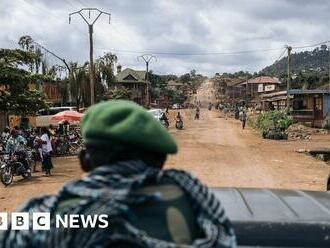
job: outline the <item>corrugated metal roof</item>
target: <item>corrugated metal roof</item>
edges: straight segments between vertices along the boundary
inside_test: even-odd
[[[281,84],[280,80],[279,79],[275,77],[265,76],[261,76],[259,77],[253,78],[243,82],[242,84]]]

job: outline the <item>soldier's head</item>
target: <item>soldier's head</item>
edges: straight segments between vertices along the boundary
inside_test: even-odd
[[[141,160],[150,166],[161,168],[164,164],[168,153],[169,154],[177,153],[177,146],[175,141],[159,121],[158,121],[142,107],[132,102],[119,100],[120,101],[109,101],[97,104],[88,109],[81,122],[81,130],[86,146],[79,156],[83,171],[89,171],[99,166],[113,164],[119,161],[137,160]]]

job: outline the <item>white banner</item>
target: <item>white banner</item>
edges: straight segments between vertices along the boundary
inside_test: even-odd
[[[275,89],[275,85],[266,85],[265,87],[265,91],[274,91]]]

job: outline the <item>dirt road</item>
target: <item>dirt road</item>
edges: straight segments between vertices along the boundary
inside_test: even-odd
[[[200,101],[201,105],[205,107],[207,107],[209,102],[214,103],[216,102],[215,95],[214,84],[212,80],[207,79],[201,84],[197,92],[197,94],[195,94],[188,100],[192,103],[195,103],[196,100]]]
[[[210,111],[201,109],[201,120],[193,120],[194,110],[181,110],[184,117],[185,130],[175,130],[174,125],[175,110],[170,113],[171,121],[170,131],[179,143],[179,151],[177,155],[170,156],[166,164],[166,168],[173,168],[184,169],[191,172],[209,186],[241,187],[289,188],[311,190],[325,190],[327,177],[330,171],[330,166],[309,156],[296,153],[295,149],[322,146],[330,147],[330,135],[319,137],[313,137],[312,141],[274,141],[261,139],[259,135],[250,129],[242,130],[239,121],[231,119],[225,120],[218,111]],[[40,173],[34,173],[32,180],[25,181],[15,178],[15,182],[7,188],[0,185],[0,211],[12,211],[20,204],[31,197],[42,194],[48,194],[56,192],[65,182],[79,178],[83,175],[80,169],[76,158],[58,158],[54,159],[55,168],[51,177],[46,177]],[[199,100],[204,107],[210,102],[214,102],[214,89],[212,81],[205,80],[191,101]]]
[[[178,141],[180,149],[177,155],[169,157],[166,167],[184,169],[189,171],[200,178],[204,183],[210,186],[239,187],[296,188],[310,190],[325,190],[325,184],[326,178],[330,171],[330,166],[311,157],[293,152],[297,148],[303,148],[312,143],[262,140],[253,130],[241,130],[239,122],[235,120],[222,118],[218,112],[201,109],[201,120],[193,120],[193,110],[184,110],[185,130],[175,130],[172,116],[170,131]],[[0,211],[12,211],[25,200],[36,195],[56,192],[65,182],[81,177],[82,175],[76,158],[58,158],[54,160],[55,168],[51,177],[46,177],[39,173],[35,173],[32,180],[26,181],[15,178],[14,183],[6,188],[0,185]],[[324,142],[330,145],[328,137]]]
[[[177,138],[180,148],[179,154],[170,158],[166,167],[172,167],[185,169],[190,171],[201,179],[202,181],[211,186],[238,187],[294,188],[310,190],[325,190],[325,184],[327,176],[330,171],[330,166],[325,163],[308,156],[294,152],[297,148],[304,148],[313,144],[312,140],[308,142],[298,141],[282,141],[264,140],[254,131],[250,129],[242,130],[239,121],[231,119],[226,120],[221,117],[220,113],[203,109],[201,115],[203,119],[196,121],[189,121],[188,127],[183,131],[173,131],[174,136]],[[330,146],[330,137],[328,136],[323,142]],[[192,119],[192,114],[188,115],[186,118]]]

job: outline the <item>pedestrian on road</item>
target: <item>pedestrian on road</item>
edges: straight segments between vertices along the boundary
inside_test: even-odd
[[[243,110],[240,115],[240,119],[242,123],[242,128],[244,131],[246,123],[247,119],[247,115],[245,111]]]
[[[42,152],[42,166],[47,176],[51,175],[51,170],[53,167],[52,161],[51,158],[52,149],[51,140],[51,136],[48,129],[46,127],[42,127],[41,131],[42,135],[41,134]]]
[[[197,105],[196,109],[195,116],[194,120],[195,118],[195,120],[200,118],[200,109]]]
[[[223,110],[224,111],[225,119],[226,121],[228,117],[228,111],[229,111],[227,106],[225,106]]]
[[[86,148],[80,152],[79,158],[81,167],[84,171],[89,173],[86,177],[79,180],[65,185],[57,194],[33,199],[25,204],[21,212],[43,212],[50,213],[51,219],[51,227],[57,223],[55,213],[63,215],[77,213],[81,216],[97,216],[104,215],[108,216],[109,224],[108,228],[99,228],[100,222],[93,228],[77,228],[73,230],[62,228],[52,229],[48,231],[32,229],[26,230],[10,230],[4,231],[4,238],[0,242],[0,247],[145,247],[198,247],[202,246],[210,248],[217,247],[236,247],[235,235],[231,224],[225,213],[221,204],[209,189],[198,180],[185,171],[173,169],[162,169],[168,154],[175,154],[178,148],[176,142],[163,126],[140,106],[132,102],[124,101],[108,101],[94,105],[88,109],[82,120],[81,126]]]

